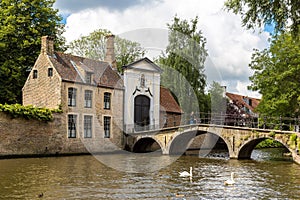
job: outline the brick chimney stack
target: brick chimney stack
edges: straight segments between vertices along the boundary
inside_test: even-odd
[[[54,42],[53,37],[47,36],[42,36],[41,41],[41,54],[44,54],[52,56],[54,53]]]
[[[221,86],[223,90],[223,91],[222,95],[224,99],[226,97],[227,87],[227,86]]]
[[[106,36],[106,53],[104,61],[109,63],[110,64],[112,68],[116,70],[117,69],[116,58],[115,60],[114,44],[114,40],[115,36],[111,34]]]

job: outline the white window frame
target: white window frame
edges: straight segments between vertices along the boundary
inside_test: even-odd
[[[84,115],[83,118],[83,137],[86,138],[92,138],[93,136],[93,116],[91,115]],[[88,119],[90,124],[87,124],[87,121]]]

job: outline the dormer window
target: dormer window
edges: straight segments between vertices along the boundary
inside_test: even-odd
[[[86,73],[86,75],[85,79],[86,83],[91,84],[92,82],[92,73]]]
[[[36,79],[38,75],[38,71],[37,70],[33,70],[33,79]]]
[[[52,77],[53,75],[53,68],[48,68],[48,77]]]

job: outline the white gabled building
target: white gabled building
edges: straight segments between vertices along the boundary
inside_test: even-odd
[[[125,133],[129,132],[152,129],[158,129],[160,121],[160,76],[162,72],[161,68],[155,64],[148,58],[144,58],[123,67],[124,71],[124,83],[125,87],[124,100],[124,121]]]

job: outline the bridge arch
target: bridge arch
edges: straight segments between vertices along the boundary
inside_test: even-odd
[[[197,136],[205,134],[211,134],[217,136],[224,142],[227,148],[229,155],[230,156],[232,152],[231,144],[227,139],[223,137],[219,134],[211,131],[189,130],[190,131],[181,132],[174,136],[167,147],[169,154],[182,154],[187,150],[188,146],[192,139],[193,139]],[[206,142],[208,141],[204,141],[204,143]]]
[[[162,146],[159,141],[154,138],[150,137],[142,137],[135,142],[133,146],[132,151],[136,153],[142,153],[153,152],[159,150],[163,151],[162,150]]]
[[[260,137],[262,138],[251,139],[247,141],[239,148],[238,155],[237,159],[249,159],[251,158],[251,154],[255,147],[255,146],[261,142],[266,139],[271,139],[280,143],[287,149],[291,152],[293,152],[293,150],[288,147],[285,143],[277,139],[270,137]]]

